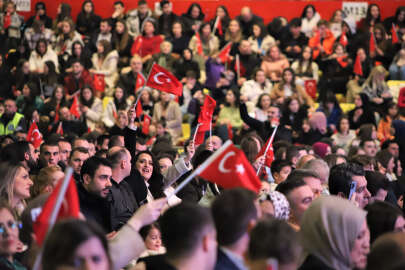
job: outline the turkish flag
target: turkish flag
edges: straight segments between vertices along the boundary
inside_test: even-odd
[[[204,143],[206,130],[208,130],[210,128],[208,127],[208,129],[207,128],[207,127],[203,128],[203,126],[207,126],[207,125],[202,124],[204,125],[201,125],[197,131],[197,135],[196,133],[194,143],[196,145],[202,145],[200,144]]]
[[[42,134],[40,133],[37,125],[36,122],[33,122],[30,127],[28,131],[26,140],[29,142],[31,142],[33,144],[34,148],[38,148],[41,144],[43,140]]]
[[[143,43],[143,39],[141,35],[137,37],[134,42],[131,48],[131,55],[135,55],[136,54],[141,55],[141,51]]]
[[[5,29],[7,29],[11,24],[11,17],[10,13],[7,13],[4,18],[3,27]]]
[[[203,48],[201,39],[200,35],[198,31],[195,32],[196,40],[197,52],[199,55],[203,55],[204,54],[203,52]]]
[[[340,37],[339,43],[343,45],[345,47],[347,46],[348,42],[348,40],[345,32],[342,32],[341,36]]]
[[[202,105],[201,109],[198,119],[198,123],[206,124],[201,127],[200,126],[200,130],[201,128],[205,131],[209,129],[209,125],[212,121],[212,119],[215,107],[216,107],[216,102],[213,98],[208,95],[205,96],[203,107]],[[208,126],[208,129],[205,128]]]
[[[136,106],[136,117],[140,118],[141,114],[142,116],[143,110],[142,106],[141,101],[138,101],[137,105]]]
[[[256,159],[265,154],[266,149],[269,144],[270,144],[270,146],[267,152],[265,157],[265,161],[264,165],[268,167],[270,167],[272,162],[274,159],[274,153],[272,145],[271,136],[266,143],[265,146],[264,144],[256,157]]]
[[[229,42],[228,44],[224,46],[222,50],[219,52],[218,57],[222,63],[225,63],[229,61],[230,52],[232,47],[232,42]]]
[[[149,135],[149,129],[151,122],[151,117],[149,115],[145,114],[144,117],[142,127],[142,133],[146,135]]]
[[[221,36],[223,35],[222,22],[220,18],[218,16],[217,18],[217,25],[216,29],[218,30],[218,34]]]
[[[58,214],[57,220],[68,218],[78,218],[80,209],[79,202],[75,180],[74,180],[73,175],[69,180],[68,179],[69,183],[65,194],[60,194],[62,184],[64,179],[59,180],[58,184],[50,195],[42,208],[42,211],[33,224],[33,230],[38,244],[41,245],[43,242],[49,229],[49,221],[57,200],[59,196],[63,196],[64,199],[60,208]]]
[[[73,102],[70,108],[70,113],[77,118],[80,118],[81,114],[79,107],[79,103],[78,100],[77,95],[75,95],[73,101]]]
[[[309,80],[305,80],[304,84],[306,92],[310,96],[314,99],[316,98],[317,88],[317,83],[315,79],[311,79]]]
[[[375,52],[376,50],[376,43],[375,39],[374,34],[373,32],[370,33],[369,48],[369,53]]]
[[[243,151],[234,146],[231,141],[227,141],[224,146],[217,150],[205,163],[201,164],[207,166],[198,174],[204,179],[217,184],[225,188],[229,188],[242,187],[258,193],[261,187],[261,183],[255,171],[247,159]]]
[[[357,55],[356,58],[353,71],[354,73],[360,76],[363,76],[362,66],[359,55]]]
[[[106,91],[105,90],[105,85],[104,74],[94,74],[93,79],[93,86],[94,90],[102,92]]]
[[[135,93],[144,85],[146,80],[142,73],[140,71],[137,75],[135,86],[134,93]]]
[[[229,124],[228,123],[227,128],[228,139],[231,140],[233,139],[233,133],[232,126],[233,125]]]
[[[150,72],[146,85],[152,88],[169,93],[179,96],[183,95],[182,94],[182,87],[183,87],[179,80],[171,73],[170,72],[159,65],[155,63],[154,63],[150,71]]]
[[[399,42],[398,34],[396,30],[396,28],[394,24],[392,24],[392,30],[391,28],[392,38],[392,44],[395,44]]]
[[[347,60],[348,62],[347,56],[340,56],[342,57],[337,57],[337,59],[336,59],[340,66],[344,68],[347,67],[348,63]]]
[[[401,108],[405,108],[405,87],[404,87],[400,89],[398,97],[398,107]]]

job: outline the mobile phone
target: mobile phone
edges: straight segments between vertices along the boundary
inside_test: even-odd
[[[352,181],[350,185],[350,190],[348,199],[351,200],[351,199],[353,195],[356,190],[357,186],[357,182],[353,181]]]

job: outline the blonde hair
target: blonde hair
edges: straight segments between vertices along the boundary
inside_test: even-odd
[[[12,204],[14,197],[14,182],[20,169],[25,168],[21,163],[17,163],[3,162],[1,163],[0,164],[0,174],[2,177],[2,181],[0,181],[0,198],[6,200],[9,205],[14,205]]]
[[[35,177],[34,184],[32,187],[32,197],[36,197],[36,196],[40,195],[44,187],[51,185],[55,182],[52,176],[55,172],[62,172],[62,170],[60,166],[56,165],[53,165],[48,167],[42,168],[39,172],[39,174]]]

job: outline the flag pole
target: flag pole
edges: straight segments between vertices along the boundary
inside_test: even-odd
[[[278,128],[278,124],[277,127],[276,125],[272,134],[268,144],[267,144],[264,154],[265,158],[269,149],[274,139],[274,137]],[[260,165],[257,171],[256,175],[259,175],[260,171],[262,167],[262,165]]]
[[[200,128],[201,123],[198,123],[196,127],[195,133],[194,133],[192,142],[194,143],[192,144],[195,144],[195,140],[198,132],[199,126]]]
[[[176,194],[186,186],[195,176],[199,174],[209,166],[223,151],[231,145],[232,145],[232,140],[228,140],[216,151],[204,162],[191,173],[183,182],[179,184],[176,188],[167,198],[169,199],[174,195]]]
[[[215,34],[216,28],[217,30],[218,24],[219,16],[216,16],[216,19],[214,23],[213,30]]]
[[[50,216],[48,229],[46,233],[45,240],[45,242],[52,228],[56,221],[60,209],[62,205],[63,200],[73,173],[73,168],[71,167],[67,167],[65,171],[65,177],[63,181],[59,192],[56,201],[54,208],[52,211]],[[41,263],[42,259],[43,247],[45,245],[42,245],[41,249],[35,260],[33,270],[39,270],[40,268]]]
[[[144,83],[140,90],[136,92],[140,92],[139,93],[135,102],[133,105],[133,108],[136,108],[137,105],[143,92],[147,82],[148,81],[152,70],[154,65],[155,65],[155,61],[154,63],[153,61],[152,66]]]
[[[236,58],[235,62],[236,61],[237,68],[236,72],[237,70],[237,79],[239,82],[240,76],[240,61],[239,54],[236,54]]]

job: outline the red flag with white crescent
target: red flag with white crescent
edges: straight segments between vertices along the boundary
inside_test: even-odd
[[[165,92],[173,94],[177,96],[181,96],[182,94],[182,89],[183,85],[181,83],[174,75],[164,68],[159,65],[155,63],[154,63],[151,69],[148,79],[146,83],[146,86]]]
[[[204,179],[217,184],[225,188],[243,187],[258,193],[261,187],[261,182],[252,166],[247,159],[243,151],[234,146],[229,140],[225,145],[216,151],[220,151],[213,155],[217,155],[215,159],[211,161],[203,171],[199,175]]]
[[[41,133],[40,133],[37,125],[36,122],[33,122],[30,127],[28,131],[26,140],[29,142],[31,142],[33,144],[34,148],[38,148],[41,144],[43,140],[43,137]]]

